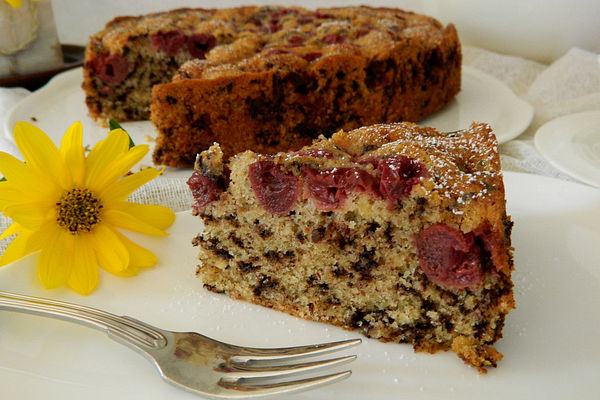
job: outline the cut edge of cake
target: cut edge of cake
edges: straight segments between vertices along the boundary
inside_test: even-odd
[[[247,150],[224,164],[222,152],[217,144],[199,156],[195,172],[188,183],[196,200],[194,211],[203,221],[204,229],[194,240],[194,245],[201,247],[198,275],[207,289],[308,319],[358,330],[367,336],[384,341],[411,343],[416,351],[434,353],[441,350],[452,350],[466,363],[485,373],[487,367],[495,367],[502,356],[492,345],[501,337],[505,316],[515,307],[511,275],[513,263],[510,235],[512,223],[506,214],[503,183],[495,136],[487,124],[474,124],[464,132],[444,133],[407,123],[377,125],[335,133],[331,139],[321,138],[299,151],[264,156]]]

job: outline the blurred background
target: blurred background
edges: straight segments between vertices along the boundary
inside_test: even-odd
[[[275,4],[310,8],[334,6],[363,5],[397,7],[434,16],[444,23],[453,22],[457,27],[463,44],[480,47],[500,53],[519,56],[544,63],[549,63],[562,56],[573,46],[600,53],[600,1],[596,0],[408,0],[383,1],[373,0],[304,1],[276,0],[253,1],[209,0],[200,1],[180,0],[106,0],[102,1],[52,0],[53,7],[60,43],[86,45],[88,36],[102,29],[105,23],[118,15],[134,15],[180,7],[222,8],[244,4]]]

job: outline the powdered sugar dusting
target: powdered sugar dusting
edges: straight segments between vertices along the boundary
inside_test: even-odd
[[[466,206],[474,201],[487,198],[498,190],[503,192],[497,141],[490,126],[484,123],[474,123],[466,130],[446,133],[408,123],[397,123],[395,124],[378,124],[357,129],[353,131],[336,134],[331,140],[336,148],[343,150],[351,155],[351,159],[359,164],[375,157],[388,157],[395,154],[401,154],[425,165],[430,174],[420,179],[426,195],[435,192],[447,201],[454,215],[462,215]],[[323,148],[326,140],[314,145]]]

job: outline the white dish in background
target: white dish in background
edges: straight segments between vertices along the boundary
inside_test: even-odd
[[[278,398],[299,400],[334,399],[354,400],[437,399],[460,400],[517,398],[539,400],[572,398],[580,400],[597,399],[600,373],[600,255],[600,191],[587,186],[525,174],[506,173],[507,208],[515,223],[512,240],[515,251],[514,285],[517,308],[508,315],[503,335],[497,347],[506,357],[485,376],[465,365],[452,353],[415,354],[410,345],[382,343],[369,339],[350,351],[359,355],[351,365],[353,377],[340,383],[308,392]],[[268,309],[233,300],[205,290],[194,274],[197,250],[189,242],[200,228],[200,222],[188,214],[179,214],[168,238],[134,238],[158,254],[159,265],[131,279],[119,278],[102,272],[100,287],[86,298],[63,289],[48,291],[42,289],[36,278],[33,256],[0,269],[0,286],[3,290],[79,303],[138,318],[166,329],[198,331],[218,339],[243,345],[266,347],[295,345],[358,337],[357,333],[299,319]],[[150,363],[138,354],[108,339],[104,333],[66,322],[0,310],[0,386],[4,398],[26,400],[126,399],[130,400],[199,399],[162,381]]]
[[[573,48],[585,49],[596,53],[600,52],[600,26],[598,22],[600,15],[600,2],[596,0],[580,0],[576,1],[518,0],[420,0],[424,13],[438,19],[442,24],[452,23],[456,26],[462,46],[475,46],[503,54],[518,56],[546,64],[550,64]]]
[[[537,149],[553,166],[579,180],[593,186],[600,187],[600,111],[592,111],[563,116],[550,121],[539,128],[535,135],[534,142]]]
[[[499,143],[504,143],[517,137],[527,129],[534,117],[534,107],[514,94],[510,88],[494,77],[471,67],[463,66],[462,85],[461,91],[456,97],[454,101],[447,105],[441,110],[419,121],[419,125],[431,126],[439,130],[448,132],[468,128],[473,121],[489,123],[497,137]]]
[[[462,78],[462,89],[454,101],[439,111],[419,122],[423,125],[432,126],[444,131],[451,131],[468,128],[472,121],[485,122],[490,123],[501,144],[521,134],[529,125],[533,117],[533,107],[520,99],[506,86],[496,79],[473,68],[464,66]],[[16,121],[26,121],[34,124],[44,130],[58,145],[67,128],[78,119],[83,124],[84,144],[93,144],[105,137],[108,129],[98,126],[88,115],[84,94],[81,88],[83,70],[79,68],[57,75],[46,85],[16,105],[9,114],[4,127],[7,138],[12,142],[12,131]],[[152,148],[140,165],[153,165],[151,157],[155,134],[155,129],[149,121],[123,122],[122,127],[127,130],[136,144],[148,143]],[[188,177],[190,173],[188,169],[174,169],[168,168],[163,175]]]

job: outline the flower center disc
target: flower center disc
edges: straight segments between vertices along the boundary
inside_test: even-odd
[[[100,200],[96,197],[87,189],[74,188],[72,190],[65,192],[56,204],[57,208],[57,223],[64,228],[73,234],[84,232],[88,232],[99,222],[99,218],[102,207]]]

